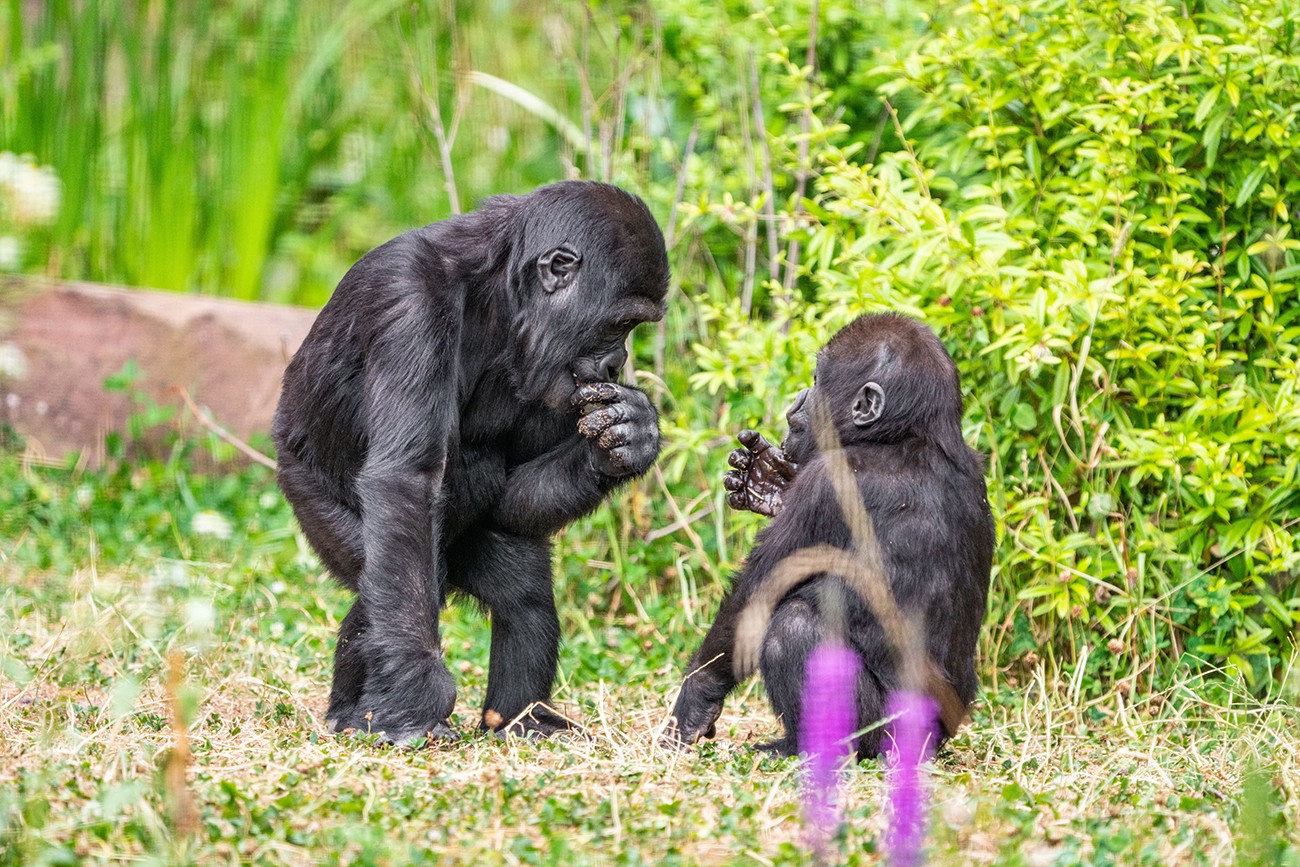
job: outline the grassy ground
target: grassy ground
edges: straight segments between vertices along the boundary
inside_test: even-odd
[[[587,726],[589,737],[533,744],[468,735],[457,744],[412,752],[329,736],[321,722],[329,682],[331,637],[348,599],[306,561],[283,580],[251,565],[162,559],[121,569],[78,568],[66,574],[19,566],[30,539],[19,536],[0,572],[0,864],[99,861],[309,863],[802,863],[797,762],[760,759],[748,746],[776,729],[758,686],[728,703],[715,743],[680,753],[655,746],[683,662],[699,632],[671,599],[646,607],[644,615],[609,615],[595,598],[565,603],[560,707]],[[1216,684],[1184,683],[1156,692],[1081,701],[1077,684],[1055,682],[1038,669],[1013,682],[986,672],[990,684],[969,725],[938,758],[930,856],[935,864],[1300,864],[1300,836],[1288,818],[1300,814],[1300,714],[1293,703],[1251,699]],[[443,640],[461,687],[455,721],[469,733],[486,680],[486,623],[470,606],[456,605],[447,613]],[[851,771],[842,855],[850,864],[879,862],[881,768],[869,763]]]

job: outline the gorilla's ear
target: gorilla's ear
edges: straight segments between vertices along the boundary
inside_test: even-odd
[[[865,427],[878,421],[882,414],[885,406],[885,392],[877,383],[869,381],[863,385],[856,395],[852,409],[852,417],[854,424],[858,427]]]
[[[538,258],[537,265],[543,289],[548,293],[568,288],[576,279],[581,263],[581,255],[568,246],[559,246],[543,254]]]

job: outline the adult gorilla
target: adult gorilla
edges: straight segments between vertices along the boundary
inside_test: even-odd
[[[365,255],[345,276],[288,367],[273,432],[279,460],[279,481],[311,544],[331,573],[358,595],[340,628],[327,721],[332,729],[381,732],[387,741],[454,736],[446,721],[454,706],[455,685],[441,655],[438,620],[449,587],[475,597],[491,614],[491,659],[482,726],[547,735],[569,726],[546,706],[557,664],[559,629],[552,588],[549,539],[558,529],[596,507],[616,487],[647,470],[659,452],[657,414],[644,392],[615,382],[626,360],[625,339],[637,324],[662,318],[669,272],[662,234],[643,201],[617,188],[592,182],[561,182],[522,196],[491,197],[476,211],[408,232]]]

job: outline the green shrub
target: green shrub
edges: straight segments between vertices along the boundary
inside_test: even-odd
[[[990,646],[1004,664],[1032,648],[1108,681],[1178,662],[1235,670],[1252,683],[1266,683],[1286,658],[1300,617],[1297,460],[1300,443],[1300,255],[1290,227],[1300,216],[1300,45],[1284,1],[1170,4],[1154,0],[1106,0],[1083,7],[1065,0],[940,4],[936,29],[909,52],[870,73],[879,94],[909,108],[889,119],[912,143],[864,165],[858,143],[815,148],[816,192],[802,226],[807,304],[777,305],[769,321],[755,323],[718,304],[719,341],[700,350],[695,384],[722,391],[740,423],[776,424],[779,405],[809,376],[813,350],[839,326],[863,311],[893,307],[921,316],[938,330],[959,363],[968,395],[967,436],[990,455],[991,494],[1001,530]],[[861,141],[861,131],[830,127],[830,140]]]

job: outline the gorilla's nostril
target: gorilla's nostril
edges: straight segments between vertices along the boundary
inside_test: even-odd
[[[620,350],[608,354],[601,359],[599,363],[599,369],[607,381],[617,381],[622,367],[626,360],[626,353]]]

